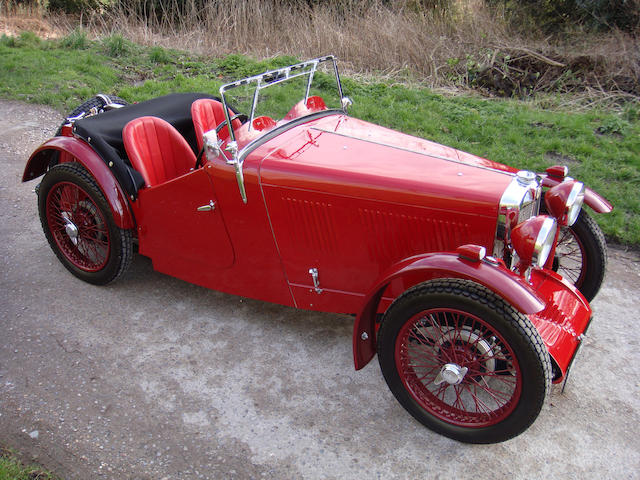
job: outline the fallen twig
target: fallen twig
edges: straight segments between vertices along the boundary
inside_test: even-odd
[[[531,56],[552,66],[565,68],[567,66],[566,64],[553,60],[539,53],[524,47],[508,46],[497,46],[497,48],[508,50],[512,50],[522,52],[527,54]]]

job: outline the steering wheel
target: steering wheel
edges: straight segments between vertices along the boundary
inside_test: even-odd
[[[230,125],[235,119],[239,119],[242,123],[246,122],[248,120],[248,116],[244,114],[241,113],[233,115],[229,120]],[[217,125],[215,130],[217,135],[221,129],[225,126],[227,120],[223,120],[219,125]]]

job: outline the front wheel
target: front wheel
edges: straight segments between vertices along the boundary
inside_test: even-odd
[[[407,411],[428,428],[459,441],[471,443],[497,443],[516,436],[528,428],[538,416],[550,387],[551,367],[548,351],[530,320],[488,289],[469,280],[441,279],[419,284],[397,298],[385,314],[378,336],[378,356],[383,375],[394,396]]]
[[[95,284],[105,284],[114,280],[128,268],[133,255],[131,231],[120,229],[115,223],[109,206],[103,194],[95,181],[79,163],[64,163],[53,167],[45,176],[38,189],[38,204],[41,223],[46,237],[52,249],[64,266],[77,277],[87,282]]]
[[[554,270],[576,286],[589,302],[596,296],[603,282],[607,264],[607,247],[603,232],[592,217],[582,209],[574,225],[562,228],[559,235],[553,266]]]

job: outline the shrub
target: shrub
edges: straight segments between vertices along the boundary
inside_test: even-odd
[[[17,46],[24,47],[38,48],[42,45],[42,41],[34,32],[30,31],[22,31],[19,35],[17,43]]]
[[[625,120],[620,118],[616,116],[607,119],[596,129],[596,133],[603,135],[613,135],[624,136],[631,127],[631,124]]]
[[[167,51],[161,47],[156,46],[151,49],[149,53],[149,58],[151,62],[160,64],[169,63],[171,59],[171,57]]]
[[[23,31],[17,36],[10,36],[3,34],[0,38],[0,45],[13,48],[39,48],[46,45],[36,34],[30,31]]]
[[[0,38],[0,45],[12,48],[17,46],[15,37],[9,36],[5,35],[7,34],[3,34]]]
[[[630,32],[637,31],[640,27],[640,0],[484,0],[493,7],[502,6],[512,21],[527,26],[537,27],[546,32],[560,31],[574,25],[578,25],[601,30],[609,30],[616,28]]]
[[[54,11],[61,11],[67,13],[77,13],[95,10],[99,10],[105,7],[116,3],[116,0],[48,0],[48,9]]]
[[[103,44],[106,48],[107,52],[110,56],[115,57],[122,56],[131,51],[133,47],[133,43],[126,39],[120,34],[114,34],[103,39]]]
[[[74,49],[84,49],[88,47],[89,41],[86,33],[84,30],[77,28],[68,35],[62,39],[60,44],[63,48]]]

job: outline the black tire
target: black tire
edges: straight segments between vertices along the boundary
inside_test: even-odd
[[[89,283],[103,285],[115,280],[126,271],[133,257],[132,234],[131,230],[121,229],[115,224],[111,210],[104,196],[93,177],[79,163],[64,163],[55,166],[47,172],[38,189],[38,206],[42,228],[52,249],[63,265],[75,276]]]
[[[608,260],[607,247],[603,232],[595,221],[586,211],[582,210],[573,226],[562,228],[559,237],[554,260],[553,269],[577,287],[586,299],[590,302],[596,295],[600,289],[604,279]]]
[[[403,407],[422,424],[439,433],[459,441],[470,443],[497,443],[516,436],[528,428],[538,416],[550,388],[551,366],[548,352],[539,334],[529,319],[488,289],[469,280],[453,279],[437,279],[413,287],[395,300],[385,314],[378,336],[378,356],[382,372],[391,391]]]
[[[97,108],[99,113],[104,112],[103,108],[107,103],[104,99],[108,99],[110,103],[122,105],[128,105],[127,101],[115,95],[106,95],[102,94],[91,98],[81,104],[67,115],[56,132],[56,136],[60,136],[63,127],[67,122],[68,118],[76,117],[83,113],[88,114],[93,108]]]

